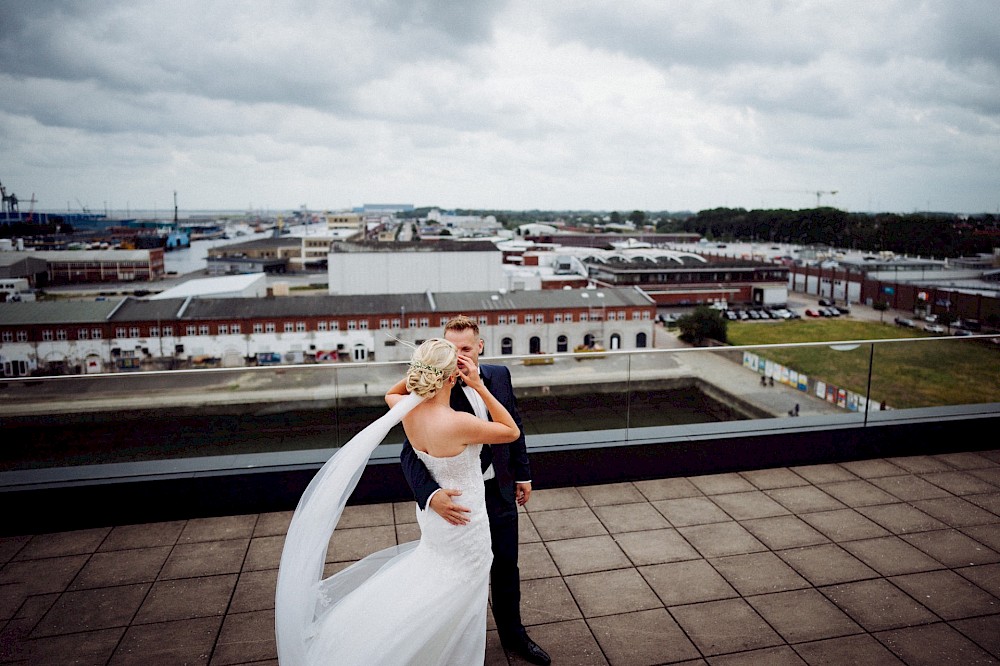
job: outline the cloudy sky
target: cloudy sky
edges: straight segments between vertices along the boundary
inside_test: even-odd
[[[720,206],[810,208],[818,202],[851,211],[1000,211],[1000,15],[995,0],[619,0],[610,3],[578,0],[300,0],[280,2],[257,0],[0,0],[0,182],[24,203],[34,194],[37,210],[171,209],[174,190],[181,209],[337,209],[369,203],[408,203],[449,208],[620,210],[698,210]]]

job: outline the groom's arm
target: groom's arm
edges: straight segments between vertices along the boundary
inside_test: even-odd
[[[513,390],[510,372],[506,366],[497,366],[500,371],[501,380],[505,386],[504,397],[501,402],[511,415],[520,431],[519,438],[507,445],[510,463],[511,475],[516,483],[530,483],[532,478],[526,446],[524,430],[518,408],[515,394]]]
[[[421,509],[426,509],[429,498],[441,488],[433,478],[426,466],[415,453],[407,438],[403,444],[400,459],[402,470],[405,478],[412,491],[417,502]]]

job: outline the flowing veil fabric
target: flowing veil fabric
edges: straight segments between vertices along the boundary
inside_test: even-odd
[[[412,548],[414,544],[407,544],[370,557],[324,581],[322,577],[328,544],[348,499],[355,488],[373,451],[393,427],[423,399],[410,393],[384,415],[368,426],[335,453],[321,468],[308,485],[297,506],[287,532],[280,563],[275,596],[275,630],[279,662],[284,666],[302,666],[306,664],[308,643],[324,613],[336,605],[337,601],[366,580],[373,572],[403,549]]]

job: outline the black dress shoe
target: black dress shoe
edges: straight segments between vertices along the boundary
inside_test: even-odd
[[[523,636],[503,645],[506,650],[513,652],[517,654],[529,662],[541,666],[549,666],[551,659],[548,654],[525,634]]]

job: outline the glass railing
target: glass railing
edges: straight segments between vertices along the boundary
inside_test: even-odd
[[[766,429],[845,424],[867,425],[930,408],[949,408],[951,413],[993,411],[1000,402],[1000,345],[993,336],[868,340],[743,347],[689,348],[518,356],[482,359],[510,367],[529,447],[601,446],[609,443],[684,440]],[[323,451],[338,447],[385,410],[384,392],[403,375],[405,363],[397,362],[186,370],[0,380],[0,417],[5,445],[0,449],[0,472],[149,461],[212,459],[216,466],[241,466],[239,455]],[[404,436],[397,426],[384,442],[398,445]]]

